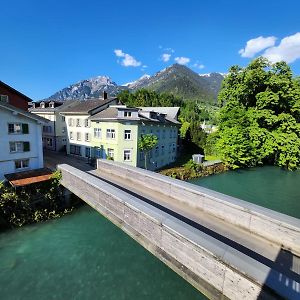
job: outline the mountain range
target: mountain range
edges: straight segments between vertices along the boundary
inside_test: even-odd
[[[220,73],[198,74],[187,67],[179,64],[175,64],[158,72],[152,76],[148,75],[144,75],[136,81],[122,85],[118,85],[107,76],[100,76],[80,81],[61,90],[44,100],[58,100],[62,101],[76,99],[85,100],[102,97],[104,91],[108,93],[109,96],[115,96],[123,90],[135,91],[143,88],[153,90],[159,92],[166,92],[171,93],[186,100],[200,100],[206,102],[215,102],[221,86],[221,83],[224,78],[225,74]]]

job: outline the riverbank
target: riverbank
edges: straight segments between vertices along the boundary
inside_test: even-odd
[[[60,185],[60,172],[54,172],[50,180],[42,183],[30,185],[15,189],[7,184],[0,183],[0,231],[20,227],[24,225],[42,222],[52,219],[58,218],[73,211],[81,202],[76,196],[69,193]]]
[[[229,169],[224,163],[220,162],[216,162],[212,164],[196,164],[192,162],[188,162],[183,166],[166,169],[159,171],[160,174],[168,176],[176,179],[185,180],[190,180],[192,179],[204,177],[216,174],[222,173],[229,170]]]

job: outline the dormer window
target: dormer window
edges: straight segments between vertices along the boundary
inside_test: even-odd
[[[132,112],[130,111],[124,111],[124,117],[131,117],[132,116]]]
[[[5,102],[8,103],[9,99],[8,95],[0,95],[0,100],[1,102]]]
[[[54,108],[54,102],[50,102],[50,103],[49,107],[52,108]]]
[[[40,105],[41,108],[45,108],[45,103],[43,102],[41,102]]]

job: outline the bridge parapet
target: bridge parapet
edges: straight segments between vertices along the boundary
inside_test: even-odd
[[[283,247],[300,256],[300,220],[260,206],[217,192],[156,173],[142,169],[129,166],[121,163],[105,160],[97,159],[97,169],[123,178],[173,198],[185,204],[203,211],[236,226],[240,227],[252,233],[260,236]]]
[[[62,175],[62,184],[119,227],[166,264],[211,299],[278,299],[276,292],[290,299],[298,299],[300,292],[291,288],[292,283],[294,287],[295,282],[289,278],[290,283],[287,287],[285,280],[279,281],[283,275],[279,272],[225,244],[157,208],[152,206],[96,177],[67,165],[59,165]]]

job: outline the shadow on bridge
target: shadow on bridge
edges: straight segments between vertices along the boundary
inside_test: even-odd
[[[287,250],[281,249],[278,254],[276,258],[275,263],[277,266],[277,270],[272,268],[267,277],[265,282],[261,293],[257,299],[261,300],[265,300],[266,298],[264,290],[270,290],[269,286],[278,292],[282,297],[275,295],[274,296],[275,299],[281,299],[300,300],[300,257],[296,256]]]

